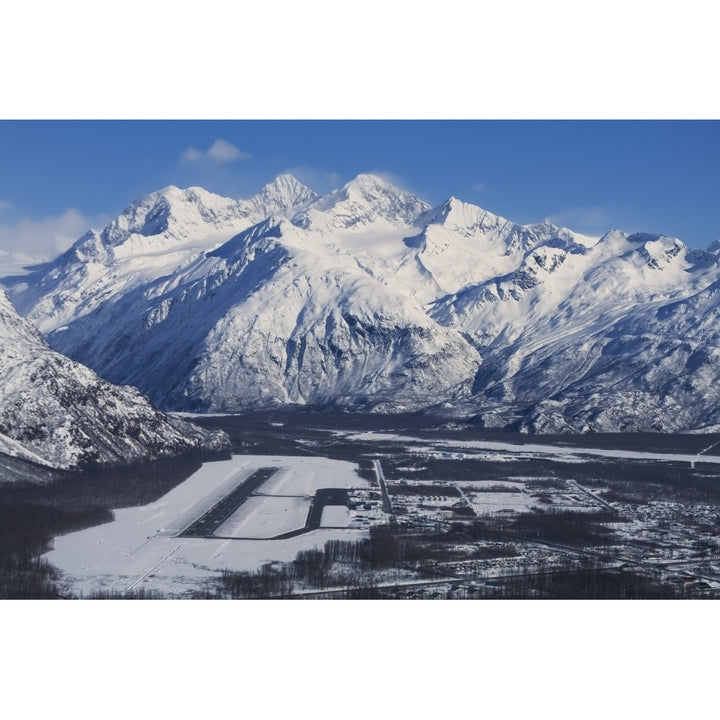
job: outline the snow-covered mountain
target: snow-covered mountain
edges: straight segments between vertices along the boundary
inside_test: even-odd
[[[720,246],[693,252],[673,237],[612,231],[595,239],[546,222],[523,226],[452,197],[437,208],[373,175],[362,175],[322,198],[286,174],[249,200],[228,200],[201,190],[169,188],[135,202],[102,232],[90,231],[52,265],[9,284],[14,302],[41,330],[54,348],[89,366],[110,381],[137,386],[164,410],[229,411],[288,404],[325,405],[376,411],[423,409],[476,417],[483,424],[533,430],[700,429],[720,422],[716,392],[720,371],[715,292],[720,285]]]
[[[19,279],[11,288],[14,303],[19,312],[34,321],[43,333],[93,311],[110,297],[114,298],[140,288],[160,277],[165,277],[182,270],[204,253],[216,247],[239,232],[275,213],[292,215],[302,209],[317,196],[290,175],[282,175],[250,200],[234,200],[216,195],[197,187],[183,190],[170,186],[144,197],[130,205],[101,232],[90,230],[49,267]]]
[[[115,386],[101,379],[89,369],[53,351],[29,322],[18,315],[4,292],[0,290],[0,453],[54,468],[74,468],[95,464],[120,464],[203,449],[222,449],[227,443],[222,434],[207,432],[187,422],[159,413],[135,388]]]

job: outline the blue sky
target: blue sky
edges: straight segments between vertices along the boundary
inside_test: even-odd
[[[377,172],[435,205],[452,195],[524,224],[548,218],[581,232],[598,235],[612,228],[658,232],[677,236],[693,247],[705,248],[720,235],[719,175],[720,161],[720,122],[714,121],[224,121],[0,121],[0,250],[55,255],[90,226],[102,226],[135,198],[169,184],[201,186],[223,195],[248,197],[281,172],[290,172],[318,192],[325,193],[363,172]]]

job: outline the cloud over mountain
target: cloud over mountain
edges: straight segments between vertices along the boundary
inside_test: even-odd
[[[182,157],[183,161],[191,163],[200,162],[205,162],[213,164],[223,164],[243,161],[252,158],[251,154],[243,151],[233,144],[228,141],[221,139],[217,139],[207,150],[202,151],[190,146],[183,152]]]

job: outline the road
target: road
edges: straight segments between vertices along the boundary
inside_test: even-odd
[[[152,573],[162,564],[174,554],[185,543],[181,543],[175,547],[166,555],[159,561],[143,574],[140,578],[129,585],[125,590],[125,592],[128,592],[135,588],[138,584],[144,580]]]
[[[375,473],[381,490],[383,503],[383,511],[388,514],[392,515],[393,513],[392,506],[387,491],[385,479],[380,460],[376,459],[373,462]]]
[[[615,509],[612,505],[584,487],[574,480],[568,479],[568,484],[573,487],[574,487],[580,492],[588,496],[593,500],[597,502],[603,506],[611,510]]]

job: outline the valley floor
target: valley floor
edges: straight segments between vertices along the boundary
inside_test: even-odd
[[[58,537],[44,558],[60,571],[58,586],[65,597],[193,597],[590,598],[715,597],[720,590],[720,459],[717,436],[616,436],[547,437],[480,434],[472,429],[432,430],[410,419],[299,416],[289,415],[202,418],[201,423],[228,430],[236,443],[232,458],[203,464],[185,480],[148,504],[115,510],[113,521]]]

